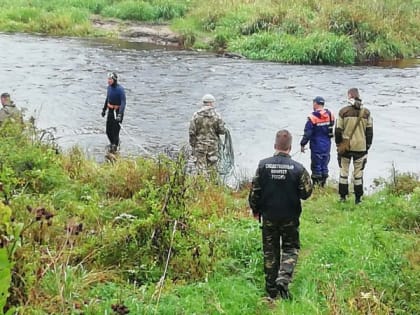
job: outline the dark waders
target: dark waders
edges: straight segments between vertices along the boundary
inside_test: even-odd
[[[121,127],[119,123],[116,119],[116,115],[118,114],[118,110],[114,110],[110,109],[108,111],[106,127],[106,133],[111,145],[110,148],[110,152],[114,154],[117,150],[119,143],[119,135]]]

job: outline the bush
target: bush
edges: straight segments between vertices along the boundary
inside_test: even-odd
[[[329,33],[317,33],[309,35],[305,37],[298,37],[286,34],[274,34],[265,32],[253,35],[249,37],[242,37],[232,41],[229,45],[229,49],[252,59],[263,59],[271,61],[275,61],[304,64],[350,64],[354,62],[355,54],[351,40],[344,36],[339,36]]]
[[[150,3],[141,1],[126,1],[122,2],[119,2],[105,8],[102,13],[105,16],[110,17],[114,17],[127,20],[150,21],[156,19],[157,15],[154,7]]]
[[[379,37],[373,42],[369,42],[363,52],[366,59],[374,61],[377,60],[387,60],[398,59],[402,58],[406,55],[403,51],[401,44],[391,38],[387,39]]]
[[[136,1],[130,0],[116,3],[103,9],[101,13],[105,16],[119,18],[125,20],[150,21],[165,20],[181,17],[186,13],[188,7],[186,3],[182,1],[178,1],[176,2],[168,0],[146,1]]]
[[[420,187],[420,179],[418,174],[407,172],[403,173],[396,171],[393,167],[392,172],[392,176],[389,182],[386,183],[386,186],[391,193],[399,195],[405,195],[413,193],[416,188]]]

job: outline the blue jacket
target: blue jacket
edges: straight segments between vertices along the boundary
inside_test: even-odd
[[[308,119],[305,126],[304,133],[303,137],[300,143],[302,147],[303,146],[310,142],[310,148],[313,153],[329,153],[331,145],[330,128],[333,128],[334,124],[334,117],[333,113],[326,109],[321,110],[312,112]]]
[[[108,109],[107,108],[107,104],[118,105],[120,106],[118,112],[119,114],[123,115],[124,113],[125,108],[126,104],[126,98],[124,89],[121,85],[117,84],[109,85],[107,89],[107,95],[104,106],[104,110]]]

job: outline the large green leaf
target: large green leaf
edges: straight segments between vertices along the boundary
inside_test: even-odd
[[[3,309],[6,303],[8,295],[9,295],[9,289],[11,281],[11,264],[8,258],[7,250],[4,248],[0,248],[0,314],[4,313],[3,312]]]

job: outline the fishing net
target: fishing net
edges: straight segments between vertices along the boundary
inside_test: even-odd
[[[218,167],[218,171],[221,176],[228,176],[232,174],[234,170],[234,153],[231,135],[229,130],[227,128],[223,140],[219,142],[219,146],[218,150],[219,154]]]

